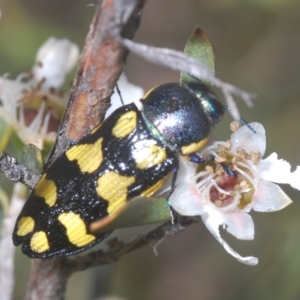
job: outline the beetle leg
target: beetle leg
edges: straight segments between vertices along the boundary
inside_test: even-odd
[[[221,165],[223,169],[226,174],[233,177],[233,178],[237,178],[237,176],[236,172],[235,172],[229,167],[223,163],[220,163],[220,165]]]
[[[210,161],[215,161],[215,157],[212,155],[211,155],[204,159],[197,154],[194,153],[194,154],[189,155],[190,160],[195,163],[198,164],[202,164],[206,163]],[[226,174],[231,176],[235,178],[237,176],[235,172],[224,163],[220,163],[223,169]]]
[[[216,158],[212,155],[211,155],[206,158],[205,159],[198,155],[199,154],[194,153],[187,156],[189,157],[191,162],[193,162],[197,164],[202,164],[206,163],[210,161],[212,161]]]
[[[178,218],[178,214],[174,209],[169,201],[170,196],[171,196],[174,191],[176,187],[176,181],[179,168],[179,163],[178,158],[174,164],[174,168],[173,175],[171,183],[171,188],[169,193],[167,197],[167,200],[170,211],[171,219],[171,223],[174,224],[175,224]]]

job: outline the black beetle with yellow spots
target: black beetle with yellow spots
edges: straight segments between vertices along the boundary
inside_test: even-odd
[[[44,173],[32,192],[21,213],[17,220],[13,235],[13,241],[15,245],[23,244],[22,249],[25,254],[32,258],[46,258],[71,255],[84,250],[103,240],[110,233],[89,233],[89,224],[114,213],[128,201],[137,196],[151,197],[162,185],[171,174],[173,178],[171,191],[175,188],[176,178],[176,173],[179,167],[178,156],[182,155],[197,163],[201,163],[202,159],[196,154],[206,143],[214,125],[221,120],[225,109],[213,93],[203,83],[193,83],[186,85],[172,83],[162,85],[148,92],[142,100],[140,109],[134,103],[126,105],[118,109],[100,125],[61,155]]]

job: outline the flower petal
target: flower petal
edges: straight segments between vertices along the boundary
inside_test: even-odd
[[[291,172],[291,165],[286,161],[282,159],[278,159],[278,155],[274,151],[270,156],[263,160],[261,162],[259,166],[260,172],[260,178],[277,183],[288,184],[297,189],[300,190],[300,167],[297,167],[296,171]]]
[[[222,214],[222,216],[223,224],[227,224],[226,230],[234,236],[239,239],[246,240],[253,240],[254,238],[254,224],[252,219],[251,216],[246,213],[242,211],[235,211],[237,212],[230,213],[226,213]]]
[[[268,212],[277,211],[282,209],[288,205],[292,203],[292,201],[283,191],[279,186],[271,182],[261,179],[258,186],[257,190],[253,198],[253,207],[252,207],[255,211],[264,212]]]
[[[34,81],[39,82],[45,80],[42,85],[42,88],[47,88],[51,87],[56,88],[60,87],[64,83],[65,75],[76,65],[79,55],[79,50],[78,46],[67,39],[59,39],[51,37],[40,47],[37,53],[36,59],[36,63],[32,70],[34,77]]]
[[[216,222],[210,215],[206,213],[207,214],[202,215],[202,219],[207,228],[224,248],[228,253],[238,260],[238,261],[248,265],[255,265],[259,262],[257,258],[252,256],[244,257],[241,256],[235,251],[224,241],[220,235],[219,228],[220,223]]]
[[[289,180],[291,176],[291,165],[286,161],[282,159],[278,159],[278,155],[274,152],[268,157],[262,160],[259,165],[260,173],[260,177],[263,179],[274,182],[279,183],[288,183]]]
[[[24,91],[26,90],[30,90],[31,87],[29,83],[20,81],[21,80],[11,80],[3,76],[4,77],[0,77],[0,93],[1,105],[4,109],[3,116],[1,113],[1,117],[7,117],[7,113],[12,114],[10,115],[14,116],[18,115],[17,114],[16,108],[20,106],[19,100],[24,96]]]
[[[255,131],[255,133],[248,128],[247,126],[243,126],[236,131],[231,135],[232,147],[233,151],[239,149],[245,149],[249,154],[253,151],[259,151],[263,157],[264,154],[266,149],[266,138],[264,126],[259,123],[254,122],[249,124]]]
[[[180,214],[186,216],[192,216],[201,215],[205,212],[204,209],[204,203],[202,199],[200,194],[198,193],[196,185],[190,182],[185,182],[178,185],[175,190],[170,197],[169,201],[173,208]]]
[[[300,190],[300,166],[297,166],[296,170],[293,172],[292,173],[292,177],[290,182],[289,183],[292,187],[297,189]]]

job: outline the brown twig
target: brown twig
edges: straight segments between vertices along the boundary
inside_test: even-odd
[[[56,258],[52,259],[46,259],[48,260],[37,259],[33,260],[31,267],[30,279],[28,285],[27,292],[25,298],[26,300],[37,299],[49,300],[52,299],[63,299],[65,291],[67,281],[69,277],[65,271],[64,262],[67,260],[64,258]]]
[[[61,122],[55,149],[50,156],[50,163],[56,159],[69,145],[70,141],[77,141],[83,136],[89,132],[104,119],[104,115],[110,104],[110,97],[118,79],[122,71],[122,64],[127,52],[120,44],[111,33],[116,32],[121,36],[128,38],[132,38],[140,19],[140,12],[143,6],[145,0],[106,0],[98,7],[88,33],[71,93],[66,110]]]
[[[148,245],[153,242],[157,243],[165,238],[173,236],[178,233],[185,229],[191,225],[199,221],[199,217],[181,217],[175,224],[171,224],[171,222],[167,222],[144,235],[139,236],[133,240],[127,243],[119,242],[115,244],[112,248],[106,251],[99,250],[101,251],[92,252],[84,256],[78,256],[74,259],[70,259],[66,262],[66,266],[68,270],[71,274],[78,271],[82,271],[87,269],[91,267],[102,265],[109,264],[116,261],[123,255]]]
[[[70,141],[77,141],[103,120],[106,111],[109,105],[110,98],[114,87],[122,71],[122,62],[127,52],[111,34],[112,27],[121,36],[131,38],[137,28],[140,18],[140,11],[144,5],[144,0],[103,0],[97,9],[88,34],[83,52],[80,61],[76,77],[71,92],[70,98],[58,132],[58,136],[55,147],[50,156],[49,165],[69,146]],[[45,260],[33,260],[31,272],[27,292],[26,299],[62,299],[63,297],[69,273],[65,267],[67,261],[66,257],[57,259]]]

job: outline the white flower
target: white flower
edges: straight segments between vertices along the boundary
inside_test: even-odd
[[[37,82],[42,82],[41,86],[43,89],[50,88],[59,88],[64,82],[66,74],[72,70],[76,64],[79,56],[79,49],[77,45],[71,42],[67,39],[58,39],[51,36],[38,50],[36,58],[36,62],[32,70],[33,74],[33,79]]]
[[[46,104],[49,103],[55,107],[63,107],[66,99],[49,88],[58,88],[63,84],[66,75],[75,65],[78,59],[79,54],[79,50],[77,46],[66,39],[50,38],[39,48],[36,59],[36,65],[33,67],[32,74],[25,73],[21,74],[14,80],[8,79],[7,76],[0,77],[0,118],[4,119],[8,125],[14,129],[20,138],[25,144],[30,143],[34,144],[42,149],[44,141],[54,141],[55,137],[55,133],[48,133],[48,125],[50,118],[50,112],[46,112]],[[24,104],[33,108],[36,112],[35,116],[28,126],[25,120]]]
[[[254,238],[254,222],[248,213],[251,209],[262,212],[268,212],[282,209],[292,202],[279,186],[271,182],[286,183],[300,190],[300,171],[299,167],[292,173],[290,164],[285,161],[276,159],[278,154],[274,153],[265,159],[261,159],[265,152],[266,146],[266,140],[265,131],[262,125],[258,123],[251,123],[250,126],[254,129],[255,133],[247,126],[241,127],[231,135],[231,140],[227,142],[216,142],[202,151],[201,156],[206,157],[213,155],[219,164],[211,163],[205,164],[205,169],[197,173],[197,166],[190,162],[182,164],[177,181],[178,185],[169,200],[174,209],[180,214],[188,216],[201,215],[203,222],[209,230],[228,252],[239,261],[251,265],[256,265],[259,260],[255,257],[242,257],[231,248],[222,238],[219,231],[220,224],[230,233],[239,239],[249,240]]]

